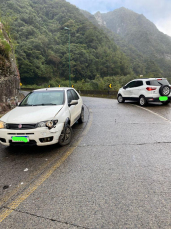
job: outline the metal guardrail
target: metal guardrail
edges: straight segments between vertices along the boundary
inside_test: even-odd
[[[111,95],[116,96],[117,95],[117,91],[107,90],[77,90],[80,94],[91,95],[104,95],[108,96]]]

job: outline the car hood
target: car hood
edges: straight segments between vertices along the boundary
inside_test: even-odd
[[[0,119],[1,120],[7,123],[14,123],[18,124],[19,123],[23,124],[32,123],[37,123],[41,121],[45,121],[53,119],[56,114],[62,109],[63,105],[59,105],[57,106],[34,106],[24,107],[20,106],[15,108],[9,112]]]

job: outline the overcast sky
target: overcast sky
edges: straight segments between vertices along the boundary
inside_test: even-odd
[[[75,5],[79,8],[87,11],[93,14],[99,11],[102,13],[112,11],[118,8],[123,7],[130,9],[137,13],[142,14],[148,19],[154,23],[160,31],[170,36],[171,36],[171,0],[65,0],[68,2]]]

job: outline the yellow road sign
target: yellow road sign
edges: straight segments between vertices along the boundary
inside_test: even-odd
[[[74,88],[74,85],[72,85],[72,88]]]
[[[22,86],[22,83],[20,83],[20,86]]]
[[[60,88],[60,85],[59,86]]]
[[[112,84],[109,84],[109,88],[112,88]]]
[[[48,88],[50,88],[50,85],[48,85]]]

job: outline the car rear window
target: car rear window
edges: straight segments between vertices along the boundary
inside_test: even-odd
[[[157,86],[165,85],[169,85],[169,83],[166,79],[163,79],[159,80],[152,80],[146,81],[147,86],[148,85]]]

